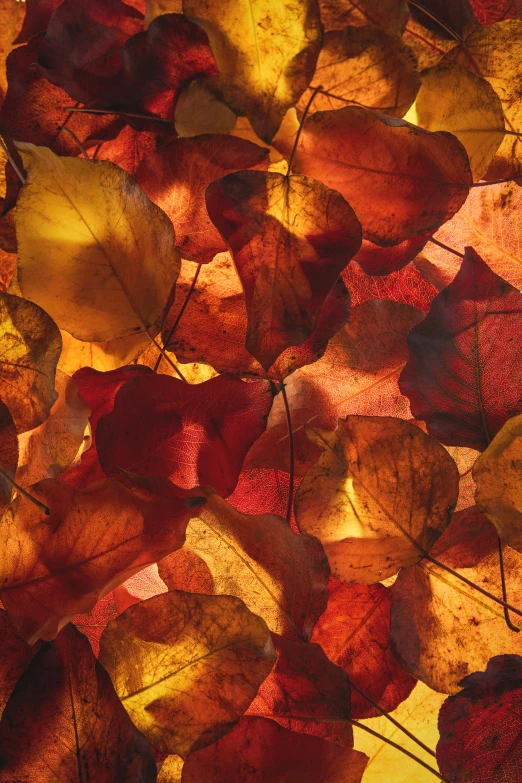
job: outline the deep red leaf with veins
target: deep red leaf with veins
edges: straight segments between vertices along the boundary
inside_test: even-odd
[[[127,39],[143,29],[143,17],[134,9],[126,5],[120,0],[91,0],[87,3],[82,0],[64,0],[51,15],[40,50],[38,62],[44,74],[50,82],[64,89],[73,100],[85,103],[98,97],[110,83],[120,68],[122,47]]]
[[[344,271],[341,276],[350,293],[353,308],[371,298],[388,300],[410,305],[421,310],[429,310],[431,302],[438,293],[437,288],[425,280],[417,268],[413,264],[409,264],[398,271],[382,276],[367,275],[357,263],[352,262]]]
[[[210,263],[216,254],[226,250],[226,244],[208,216],[205,204],[205,193],[207,186],[231,172],[248,169],[267,169],[269,162],[267,149],[240,138],[218,134],[207,134],[201,136],[175,139],[144,159],[135,176],[141,187],[151,200],[163,209],[173,222],[176,234],[176,244],[183,258],[200,263]]]
[[[518,19],[522,18],[522,4],[521,0],[470,0],[471,5],[477,19],[481,25],[490,25],[502,20],[511,18]]]
[[[104,142],[100,145],[96,153],[96,160],[107,160],[112,162],[134,175],[138,167],[144,158],[152,153],[156,150],[156,138],[152,131],[146,131],[140,132],[128,125],[123,128],[115,139]]]
[[[437,438],[441,443],[483,450],[509,418],[522,412],[522,344],[519,339],[522,329],[522,294],[492,271],[473,249],[468,247],[460,269],[453,282],[434,299],[428,316],[411,331],[408,337],[408,360],[399,380],[400,391],[409,398],[414,417],[426,422],[428,433]]]
[[[389,640],[390,634],[390,596],[388,588],[380,584],[367,585],[349,584],[330,577],[330,597],[327,607],[314,629],[312,640],[321,645],[330,659],[347,672],[350,680],[384,709],[390,712],[407,698],[417,680],[402,670],[391,653]],[[366,718],[380,716],[379,712],[368,701],[352,687],[351,701],[353,718]]]
[[[183,783],[283,783],[360,783],[368,759],[365,755],[354,750],[316,737],[286,730],[273,721],[256,717],[243,717],[235,727],[220,740],[204,749],[189,754],[183,768]]]
[[[153,783],[156,778],[156,766],[149,745],[143,736],[134,726],[116,694],[108,673],[97,661],[86,638],[69,624],[54,642],[45,645],[39,650],[18,682],[6,706],[0,726],[0,773],[3,783],[54,783],[58,781],[95,781],[99,783]]]
[[[34,36],[39,33],[45,32],[51,16],[57,7],[61,4],[62,0],[25,0],[25,6],[26,8],[25,15],[21,30],[15,41],[16,44],[26,43]]]
[[[349,747],[353,747],[353,733],[351,724],[350,687],[346,672],[328,659],[319,645],[292,641],[275,634],[271,634],[278,657],[275,666],[260,688],[257,696],[249,707],[247,714],[274,719],[287,729],[321,737]],[[313,722],[314,717],[321,720]]]
[[[344,283],[338,280],[326,299],[316,327],[310,337],[299,346],[293,346],[285,350],[266,372],[246,348],[247,318],[244,293],[230,254],[224,253],[215,257],[212,262],[201,269],[195,287],[181,319],[172,335],[171,330],[185,302],[194,277],[195,266],[188,262],[184,262],[176,284],[175,298],[164,323],[162,334],[165,347],[174,352],[178,361],[185,362],[201,361],[209,364],[219,372],[230,372],[243,376],[265,377],[278,380],[285,377],[298,368],[315,361],[323,355],[330,339],[346,324],[350,311],[350,298]]]
[[[191,385],[171,377],[151,375],[130,381],[119,390],[115,398],[113,412],[101,418],[96,431],[97,446],[101,464],[108,476],[120,476],[120,468],[144,475],[169,476],[172,481],[186,488],[201,484],[211,485],[225,497],[234,490],[246,454],[251,445],[263,433],[272,401],[272,394],[269,384],[263,381],[246,383],[231,375],[223,374],[201,384]]]
[[[79,113],[68,114],[62,110],[74,103],[63,89],[50,83],[39,72],[36,64],[43,35],[35,37],[27,44],[12,51],[7,60],[8,89],[0,111],[0,132],[4,137],[50,147],[56,154],[76,156],[81,152],[74,140],[67,134],[59,131],[59,126],[66,125],[83,142],[92,137],[99,139],[111,138],[117,134],[123,123],[120,119],[110,115],[104,116]]]
[[[387,275],[400,270],[416,257],[428,240],[428,235],[424,234],[408,239],[397,245],[390,247],[382,247],[364,239],[361,246],[353,260],[358,263],[367,275]]]
[[[121,68],[113,78],[105,93],[96,99],[95,106],[101,108],[143,114],[150,114],[173,121],[175,105],[180,91],[191,79],[217,75],[217,68],[206,35],[202,29],[180,14],[165,14],[154,19],[146,31],[138,33],[130,38],[123,47]],[[149,123],[150,128],[158,133],[161,127],[158,123]],[[129,124],[138,127],[135,120]]]
[[[91,411],[90,421],[91,427],[91,446],[81,457],[80,464],[70,466],[62,475],[61,480],[74,486],[86,486],[94,481],[105,478],[105,474],[100,466],[96,444],[96,428],[101,416],[110,413],[113,409],[115,396],[122,385],[134,378],[149,375],[153,372],[148,367],[140,365],[129,365],[107,372],[103,372],[87,367],[78,370],[73,376],[80,395]]]
[[[502,783],[519,781],[522,764],[522,658],[517,655],[501,655],[490,658],[485,672],[479,672],[466,676],[459,684],[463,689],[455,695],[451,696],[443,703],[439,715],[440,739],[437,746],[437,761],[442,774],[450,780],[466,783]]]

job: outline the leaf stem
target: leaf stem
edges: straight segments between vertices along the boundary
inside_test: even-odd
[[[76,134],[71,130],[63,125],[58,126],[58,131],[67,133],[71,137],[78,147],[83,155],[87,160],[92,160],[88,156],[86,151],[83,145]]]
[[[291,170],[301,134],[304,124],[312,104],[318,92],[322,90],[324,86],[320,85],[313,89],[313,92],[304,110],[294,142],[290,157],[288,162],[288,166],[286,176],[287,180],[291,174]]]
[[[203,264],[199,263],[196,270],[190,287],[182,306],[166,339],[163,344],[167,347],[185,311],[195,287]],[[159,368],[163,356],[160,352],[160,354],[153,369],[153,372],[157,372]]]
[[[464,258],[464,254],[461,253],[455,250],[449,246],[430,236],[427,240],[433,243],[451,253],[461,258]]]
[[[422,12],[443,29],[453,38],[460,43],[464,43],[462,37],[435,15],[416,0],[408,0],[408,4],[421,11]]]
[[[48,516],[52,513],[47,506],[30,494],[24,489],[20,486],[6,473],[2,470],[0,470],[0,476],[4,478],[17,492],[23,496]]]
[[[291,413],[285,386],[284,382],[281,381],[280,386],[286,414],[288,430],[289,446],[289,456],[290,464],[289,483],[288,498],[286,516],[286,520],[290,525],[292,512],[295,477],[295,456]]]
[[[63,112],[74,112],[90,114],[110,115],[126,117],[138,119],[148,120],[165,124],[173,128],[173,122],[153,115],[144,115],[136,113],[112,110],[98,109],[92,109],[81,107],[62,107]]]
[[[486,597],[517,615],[522,617],[522,611],[513,606],[504,600],[495,596],[467,578],[440,561],[434,558],[431,555],[427,554],[423,558],[446,571],[465,583],[471,588],[476,590]]]
[[[23,186],[25,184],[26,180],[15,161],[8,149],[2,137],[0,135],[0,145],[3,149],[6,155],[8,160],[13,168]]]
[[[516,182],[522,178],[518,177],[515,178],[513,177],[508,178],[490,181],[480,181],[469,185],[470,188],[492,186],[492,185],[503,184],[515,181]]]
[[[147,331],[146,333],[149,339],[157,349],[162,357],[167,361],[182,381],[187,382],[186,379],[178,368],[167,354],[165,350],[160,345]]]
[[[507,602],[507,594],[505,574],[503,554],[503,543],[500,537],[498,537],[498,547],[500,571],[502,592],[503,601]],[[508,608],[504,605],[504,615],[506,624],[511,631],[516,632],[520,632],[520,628],[513,624],[510,618]]]

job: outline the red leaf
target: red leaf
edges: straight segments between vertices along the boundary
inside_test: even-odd
[[[350,293],[353,307],[373,298],[392,301],[409,305],[424,311],[429,310],[431,302],[438,292],[431,283],[427,282],[415,266],[410,264],[396,272],[391,273],[384,276],[371,276],[365,273],[358,264],[352,262],[344,271],[341,276]]]
[[[216,254],[226,250],[226,244],[208,216],[205,204],[205,192],[208,185],[231,172],[252,168],[266,170],[269,162],[267,149],[240,138],[217,134],[209,134],[190,138],[177,138],[144,159],[136,173],[136,179],[149,198],[164,210],[173,222],[176,234],[176,244],[183,258],[202,263],[209,263]]]
[[[452,283],[434,299],[428,316],[411,331],[408,337],[409,358],[399,380],[400,391],[409,398],[414,417],[425,421],[429,433],[446,445],[464,446],[482,451],[510,417],[522,412],[522,345],[519,338],[522,328],[522,294],[493,272],[471,248],[467,248],[460,270]]]
[[[26,43],[34,36],[46,30],[50,18],[54,11],[60,4],[63,0],[25,0],[26,11],[21,30],[14,43],[19,44]]]
[[[365,585],[349,584],[330,577],[330,596],[327,607],[314,629],[312,640],[320,644],[330,659],[345,670],[351,680],[385,710],[392,711],[410,694],[416,682],[414,678],[402,670],[391,653],[390,644],[390,590],[381,584]],[[354,718],[378,717],[382,714],[353,688],[351,694],[352,714]]]
[[[86,638],[70,624],[55,641],[42,647],[18,682],[6,706],[0,726],[0,776],[5,783],[53,783],[57,781],[95,781],[101,783],[133,783],[137,781],[152,783],[156,778],[156,766],[149,746],[142,734],[135,728],[115,692],[109,676],[96,659]]]
[[[521,781],[520,773],[522,762],[522,658],[517,655],[499,655],[491,658],[485,671],[468,675],[459,683],[463,690],[447,699],[442,706],[439,715],[439,729],[441,737],[437,747],[437,761],[443,775],[453,781],[469,781],[473,783],[500,783]]]
[[[428,240],[428,234],[423,234],[406,240],[397,245],[383,248],[367,240],[363,240],[362,246],[353,259],[358,263],[367,275],[388,275],[401,269],[416,257]]]
[[[364,754],[312,736],[287,731],[271,720],[253,717],[243,717],[234,728],[219,741],[202,750],[189,754],[183,769],[183,783],[283,783],[360,783],[368,759]]]
[[[29,646],[16,632],[6,611],[0,608],[0,717],[16,683],[39,648],[39,645]]]
[[[122,386],[116,396],[113,412],[101,418],[96,431],[97,446],[102,466],[107,475],[120,476],[120,468],[148,476],[168,476],[176,483],[187,488],[200,484],[212,485],[223,496],[229,495],[235,487],[246,454],[252,443],[263,433],[272,401],[272,394],[268,383],[260,382],[246,383],[230,375],[224,374],[197,385],[190,385],[172,377],[151,375],[133,380]]]

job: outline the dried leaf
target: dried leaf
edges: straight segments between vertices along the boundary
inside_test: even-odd
[[[179,272],[179,259],[174,249],[174,234],[171,223],[164,213],[146,197],[131,176],[111,163],[57,157],[48,148],[19,144],[29,178],[21,191],[16,213],[17,234],[19,246],[19,283],[24,296],[44,307],[61,327],[82,341],[102,341],[149,329],[154,335],[158,331],[163,309]]]
[[[5,404],[0,401],[0,513],[10,503],[12,494],[12,481],[14,479],[19,459],[19,448],[16,428],[9,410]]]
[[[1,608],[0,616],[0,717],[8,700],[18,680],[39,648],[39,645],[30,646],[17,634],[6,612]]]
[[[209,783],[296,783],[321,783],[326,780],[330,783],[361,783],[367,760],[365,755],[350,748],[339,746],[316,737],[288,731],[273,721],[255,717],[244,717],[223,739],[207,748],[190,754],[183,768],[183,783],[200,783],[203,779]]]
[[[522,696],[522,659],[517,655],[502,655],[491,658],[484,672],[480,671],[467,676],[460,683],[462,690],[445,701],[441,708],[439,722],[441,735],[437,748],[437,760],[443,774],[451,779],[468,783],[503,783],[507,780],[516,781],[520,773],[520,763],[522,757],[520,707]]]
[[[182,755],[215,742],[241,717],[272,667],[275,655],[269,632],[263,620],[250,612],[239,599],[229,596],[208,596],[175,591],[159,595],[132,606],[108,625],[101,639],[100,660],[111,676],[117,693],[135,724],[160,751]]]
[[[381,584],[365,585],[340,582],[332,577],[330,581],[330,596],[327,607],[314,629],[312,640],[321,645],[330,660],[345,670],[356,685],[384,710],[391,711],[407,698],[415,685],[416,680],[401,669],[392,654],[390,646],[390,589]],[[351,694],[352,717],[356,719],[374,717],[382,715],[357,691],[353,688]]]
[[[522,294],[494,273],[472,248],[466,248],[466,253],[459,271],[453,282],[434,299],[428,316],[409,333],[408,340],[409,358],[399,380],[400,391],[408,397],[415,418],[425,421],[429,433],[447,445],[465,446],[482,451],[509,418],[522,411],[522,395],[516,379],[522,368],[517,339],[522,322]]]
[[[522,486],[520,473],[522,442],[522,415],[508,420],[473,466],[473,477],[477,486],[475,496],[477,506],[495,526],[501,539],[518,551],[522,552]]]
[[[317,178],[327,186],[340,192],[353,208],[362,225],[364,238],[383,246],[394,245],[414,236],[432,231],[454,215],[464,203],[471,180],[468,157],[463,147],[454,136],[442,131],[430,133],[401,120],[358,107],[347,107],[333,111],[316,112],[305,121],[293,162],[293,172]],[[285,142],[277,145],[282,151],[289,152],[291,144]]]
[[[412,104],[421,84],[416,60],[412,50],[399,37],[378,26],[368,25],[361,27],[347,27],[342,30],[334,30],[325,34],[323,47],[319,56],[312,84],[302,95],[297,105],[303,112],[311,97],[314,86],[321,86],[308,112],[342,108],[351,103],[357,104],[399,117],[404,115]]]
[[[3,0],[0,4],[0,106],[7,90],[6,65],[6,60],[13,47],[13,43],[24,19],[24,6],[17,0]]]
[[[265,429],[267,416],[272,403],[272,393],[268,384],[262,381],[246,383],[230,375],[222,375],[196,385],[190,385],[172,377],[150,374],[145,377],[135,378],[122,386],[115,397],[113,411],[101,418],[96,429],[96,443],[102,467],[107,475],[119,476],[121,468],[140,474],[151,476],[168,476],[181,486],[188,488],[200,484],[209,484],[225,496],[233,491],[246,454],[251,445]]]
[[[61,349],[61,337],[57,326],[47,313],[34,303],[13,295],[0,292],[0,331],[3,337],[0,352],[0,397],[9,409],[18,433],[30,430],[39,425],[46,419],[57,397],[54,387],[56,368]]]
[[[321,458],[307,473],[296,495],[296,519],[301,530],[317,536],[322,542],[334,575],[348,581],[368,584],[379,581],[420,560],[449,524],[458,496],[458,473],[455,463],[440,444],[409,422],[389,417],[350,416],[340,421],[335,432],[307,428],[308,437],[324,451]]]
[[[441,567],[424,560],[416,566],[401,571],[392,589],[391,624],[391,638],[394,651],[401,666],[433,689],[445,693],[456,693],[462,677],[484,668],[492,656],[509,652],[522,653],[522,640],[507,627],[502,609]],[[456,514],[452,523],[431,551],[432,556],[486,590],[502,596],[497,536],[494,526],[474,507]],[[508,600],[514,605],[520,605],[522,600],[520,581],[521,555],[505,545],[503,554]]]
[[[205,190],[210,183],[233,171],[253,168],[266,169],[268,165],[267,150],[242,139],[214,134],[174,139],[143,160],[136,173],[138,183],[153,202],[163,209],[173,223],[176,233],[176,246],[184,258],[201,263],[209,263],[217,253],[226,250],[226,244],[210,220],[205,207]]]
[[[79,613],[90,611],[97,601],[133,574],[183,545],[187,522],[202,499],[192,497],[172,486],[171,491],[141,498],[115,481],[98,482],[83,490],[78,490],[57,480],[49,479],[32,486],[30,493],[51,510],[48,517],[27,499],[19,494],[4,515],[0,529],[0,565],[1,599],[19,633],[31,644],[39,638],[52,639],[67,622]]]
[[[211,0],[183,0],[183,10],[186,15],[196,20],[207,33],[219,70],[218,84],[226,101],[237,114],[247,117],[260,138],[269,143],[277,131],[287,110],[295,104],[310,82],[322,42],[322,28],[317,0],[303,0],[297,3],[286,0],[274,0],[261,4],[248,0],[215,3]]]
[[[117,780],[123,783],[153,783],[156,778],[155,762],[147,742],[132,724],[119,701],[107,673],[97,661],[86,638],[70,624],[55,641],[41,647],[18,682],[6,706],[0,726],[0,770],[4,783],[53,783],[57,780],[78,783],[89,780],[111,783]]]
[[[327,605],[329,568],[323,549],[318,541],[310,536],[297,535],[283,519],[272,514],[249,516],[238,512],[216,494],[204,490],[208,502],[187,526],[186,550],[204,563],[205,569],[196,563],[201,577],[193,588],[198,592],[205,592],[211,574],[211,591],[217,594],[234,595],[241,599],[251,611],[262,616],[271,630],[293,640],[310,639],[314,625]],[[169,588],[188,585],[189,580],[195,576],[194,559],[186,558],[184,574],[170,574],[171,564],[180,567],[179,558],[167,559],[159,565],[159,574]]]
[[[325,31],[342,29],[348,25],[358,27],[369,24],[378,25],[389,31],[400,34],[404,31],[409,14],[409,9],[406,0],[351,0],[320,0],[321,17]]]

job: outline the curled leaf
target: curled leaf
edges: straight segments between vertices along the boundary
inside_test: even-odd
[[[226,733],[245,711],[272,667],[275,655],[269,632],[263,620],[250,612],[239,598],[228,596],[207,596],[172,590],[132,606],[109,624],[101,638],[100,661],[107,668],[119,697],[135,724],[160,751],[184,756],[191,751],[213,743]]]

